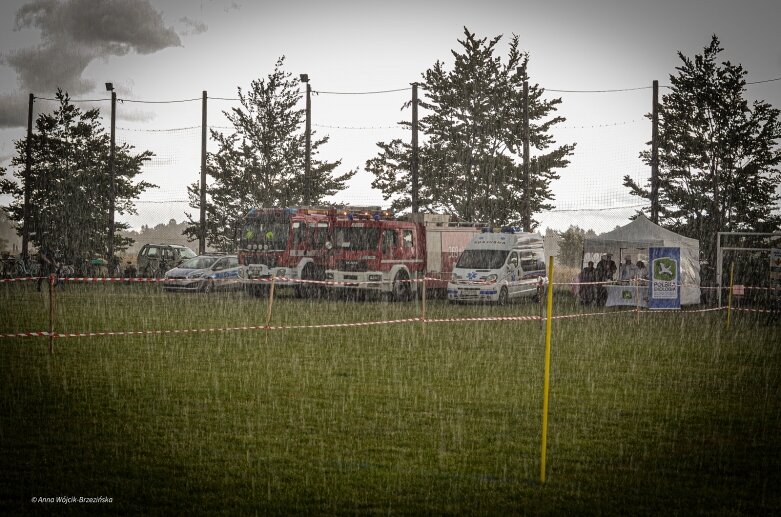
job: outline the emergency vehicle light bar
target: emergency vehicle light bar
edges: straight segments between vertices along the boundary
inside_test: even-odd
[[[510,226],[506,226],[501,228],[486,227],[482,227],[481,233],[506,233],[510,234],[523,233],[523,231],[520,227]]]

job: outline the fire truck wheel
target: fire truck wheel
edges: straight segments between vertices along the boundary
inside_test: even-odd
[[[497,303],[499,306],[503,306],[507,305],[508,301],[508,292],[507,287],[503,286],[500,291]]]
[[[404,271],[399,271],[395,277],[392,286],[392,301],[409,301],[411,298],[411,285],[408,274]]]
[[[316,298],[320,293],[320,286],[317,284],[306,282],[303,283],[295,287],[294,291],[297,298]],[[307,264],[304,268],[301,275],[301,280],[317,280],[314,267],[310,264]]]

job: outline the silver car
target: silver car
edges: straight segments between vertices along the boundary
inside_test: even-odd
[[[206,254],[189,259],[177,267],[166,272],[163,284],[164,290],[196,291],[211,292],[217,289],[236,289],[241,287],[244,266],[239,265],[237,255]]]

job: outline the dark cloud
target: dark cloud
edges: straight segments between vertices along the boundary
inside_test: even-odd
[[[20,87],[24,90],[36,92],[54,92],[58,87],[72,94],[78,94],[90,91],[94,88],[94,82],[83,78],[81,75],[89,63],[97,56],[88,48],[47,45],[41,45],[37,47],[24,49],[11,53],[5,58],[5,62],[17,71]]]
[[[0,128],[23,127],[27,127],[27,117],[29,106],[29,96],[22,93],[14,94],[0,94]]]
[[[45,43],[63,43],[74,42],[85,46],[103,55],[123,55],[132,50],[142,54],[149,54],[169,47],[182,45],[179,37],[173,29],[165,26],[161,14],[152,7],[148,0],[33,0],[18,10],[16,18],[16,28],[34,27],[40,29]]]
[[[191,34],[195,35],[204,33],[208,30],[208,26],[204,22],[196,20],[191,19],[185,16],[178,20],[191,29],[182,34]]]
[[[148,0],[32,0],[21,7],[16,14],[16,30],[31,28],[40,30],[41,41],[40,45],[11,52],[3,56],[3,62],[15,69],[21,91],[48,93],[60,88],[75,96],[95,89],[94,82],[82,77],[84,70],[95,59],[126,55],[131,52],[150,54],[169,47],[181,46],[181,40],[173,29],[165,26],[161,13],[155,10]],[[2,95],[0,99],[0,127],[20,125],[16,110],[16,95]]]

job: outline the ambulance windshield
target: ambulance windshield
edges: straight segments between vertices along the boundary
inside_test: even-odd
[[[498,269],[502,267],[509,253],[508,250],[472,249],[467,249],[460,256],[456,265],[457,268],[470,269]]]

